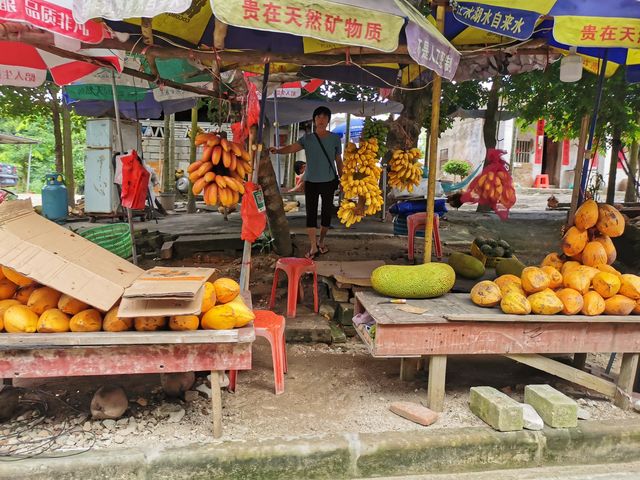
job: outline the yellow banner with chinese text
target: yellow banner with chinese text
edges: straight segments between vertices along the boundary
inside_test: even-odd
[[[318,1],[300,0],[245,0],[234,2],[227,0],[211,0],[215,16],[220,20],[233,26],[285,33],[306,37],[310,37],[327,42],[368,47],[381,51],[390,52],[397,49],[400,31],[404,23],[404,18],[388,13],[346,5],[325,0]]]
[[[591,47],[637,48],[640,40],[640,19],[636,18],[602,17],[560,16],[556,16],[554,20],[553,35],[556,41],[572,46]]]

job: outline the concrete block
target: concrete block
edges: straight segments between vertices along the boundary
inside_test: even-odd
[[[337,309],[337,305],[334,303],[325,302],[320,305],[319,310],[319,314],[328,320],[333,320],[335,317]]]
[[[168,241],[170,242],[164,242],[161,249],[160,254],[160,258],[163,259],[171,259],[173,254],[173,241]]]
[[[337,318],[340,324],[345,326],[349,326],[353,325],[354,305],[349,303],[339,303],[337,313]]]
[[[404,418],[424,426],[428,426],[434,423],[438,418],[438,414],[435,412],[419,404],[413,402],[400,401],[391,403],[389,409],[390,411]]]
[[[537,412],[531,405],[527,404],[521,404],[523,409],[524,428],[528,430],[533,430],[535,431],[544,429],[544,422]]]
[[[541,385],[529,385],[525,386],[524,401],[534,407],[546,424],[554,428],[572,428],[577,426],[577,422],[578,404],[573,400],[547,384]]]
[[[329,324],[331,330],[332,344],[346,343],[347,338],[345,333],[336,322],[332,321]]]
[[[295,317],[286,319],[285,338],[287,343],[301,343],[314,342],[331,344],[332,340],[332,332],[328,322],[321,316],[314,314],[299,314]]]
[[[350,291],[346,289],[341,289],[336,286],[332,286],[334,287],[331,287],[331,297],[334,301],[339,302],[347,302],[349,301]]]
[[[472,387],[470,390],[470,408],[472,412],[496,430],[504,432],[522,430],[524,425],[523,413],[523,409],[520,404],[503,393],[494,388],[486,386]]]

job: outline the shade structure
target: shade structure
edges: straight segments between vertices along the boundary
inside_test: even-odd
[[[0,20],[25,23],[41,29],[49,31],[64,37],[91,44],[97,44],[107,35],[103,24],[89,19],[77,22],[72,13],[72,0],[5,0],[0,3]]]
[[[132,120],[149,119],[157,119],[170,114],[188,110],[196,106],[197,102],[197,98],[190,98],[178,100],[157,101],[154,97],[152,91],[148,91],[142,100],[138,101],[122,101],[118,102],[118,106],[121,116]],[[76,114],[83,116],[94,117],[108,116],[109,117],[115,117],[115,107],[113,101],[87,100],[75,100],[65,95],[65,103],[74,109]]]
[[[88,76],[102,67],[90,63],[62,58],[27,44],[19,42],[0,42],[0,84],[19,87],[38,87],[44,83],[49,73],[56,84],[61,85],[67,85]],[[123,56],[116,52],[104,49],[85,49],[78,52],[100,60],[111,65],[118,71],[122,71]]]
[[[640,2],[633,0],[532,0],[525,2],[516,2],[504,0],[470,1],[459,0],[454,3],[453,14],[458,21],[466,25],[494,34],[521,40],[532,38],[545,38],[550,46],[564,53],[568,53],[572,47],[576,47],[579,55],[583,56],[585,68],[593,72],[597,71],[606,48],[608,61],[613,63],[608,68],[607,74],[613,74],[619,65],[628,65],[627,76],[628,81],[640,81]]]
[[[210,2],[192,1],[182,13],[174,11],[188,2],[154,2],[158,8],[146,10],[146,17],[154,16],[151,23],[155,42],[164,42],[191,47],[212,47],[216,37],[223,37],[225,49],[258,51],[297,54],[325,52],[352,46],[386,52],[395,51],[399,45],[405,45],[413,61],[449,79],[453,78],[460,56],[458,52],[434,26],[405,0],[380,1],[374,0],[248,0],[241,2],[210,0]],[[128,9],[130,2],[112,2],[88,0],[74,0],[74,12],[78,19],[104,17],[109,27],[118,32],[142,35],[141,20],[130,13],[140,13],[140,9]],[[327,70],[306,73],[308,77],[330,79],[334,75],[340,75],[340,80],[349,80],[344,71],[329,70],[331,64],[336,64],[335,58],[328,57]],[[393,86],[396,82],[399,66],[395,64],[379,64],[374,67],[388,69],[395,75],[384,77],[377,72],[367,80],[383,78],[382,86]],[[351,64],[348,57],[339,62],[350,72],[356,73],[365,66]],[[216,29],[216,18],[224,23],[224,34]],[[363,79],[353,78],[350,83],[360,83]]]
[[[115,75],[116,91],[119,102],[137,102],[148,101],[147,97],[150,92],[157,102],[191,99],[196,98],[197,94],[181,91],[134,77],[125,73]],[[83,101],[113,101],[112,76],[112,70],[107,68],[99,68],[92,73],[67,86],[64,91],[70,100]],[[211,77],[183,59],[157,59],[156,66],[161,78],[184,84],[205,87],[210,87]],[[150,69],[146,59],[139,55],[127,55],[124,60],[124,65],[128,68],[149,73]]]

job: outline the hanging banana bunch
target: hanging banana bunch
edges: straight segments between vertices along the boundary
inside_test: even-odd
[[[360,142],[359,147],[352,143],[347,144],[345,152],[343,171],[340,181],[344,192],[344,198],[341,203],[337,214],[343,224],[348,227],[360,221],[364,215],[372,215],[381,210],[383,201],[382,193],[379,187],[379,182],[382,171],[378,164],[378,141],[374,137]]]
[[[366,139],[373,138],[377,139],[379,148],[378,153],[378,158],[383,158],[387,151],[386,143],[389,130],[386,121],[369,118],[366,118],[363,127],[361,138]]]
[[[240,196],[245,191],[244,184],[247,175],[252,174],[251,158],[249,153],[238,144],[227,140],[213,133],[198,133],[195,140],[196,146],[204,146],[201,159],[188,166],[189,179],[192,185],[192,190],[194,195],[202,194],[205,204],[230,207],[238,203]]]
[[[392,157],[389,161],[390,171],[388,177],[388,182],[391,187],[412,192],[415,186],[419,185],[423,175],[423,165],[419,160],[422,156],[421,151],[417,148],[413,148],[409,150],[394,150]]]

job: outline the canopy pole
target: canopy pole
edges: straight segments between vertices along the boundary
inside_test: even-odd
[[[275,136],[275,147],[280,149],[280,134],[278,118],[277,107],[277,87],[274,91],[274,128],[276,133]],[[280,154],[276,154],[276,158],[277,166],[276,175],[278,186],[279,191],[282,186]]]
[[[113,101],[115,111],[117,136],[119,140],[120,151],[121,155],[125,153],[122,133],[121,129],[121,125],[119,107],[116,84],[115,73],[112,69],[111,81]],[[132,245],[132,259],[134,265],[138,265],[135,241],[135,234],[133,225],[132,212],[130,208],[122,207],[126,210]]]
[[[579,159],[584,158],[585,150],[585,144],[586,142],[590,119],[589,115],[584,115],[582,119],[580,132],[578,149],[576,163],[574,170],[574,175],[572,197],[569,214],[567,220],[567,228],[573,226],[575,217],[575,213],[577,209],[580,190],[582,182],[582,177],[583,173],[582,166]]]
[[[433,72],[430,134],[428,163],[429,167],[428,186],[426,201],[425,247],[424,252],[424,263],[431,263],[432,256],[433,234],[434,212],[436,186],[438,142],[439,133],[440,115],[441,77]],[[440,32],[444,32],[444,25],[445,7],[441,5],[437,5],[437,27]]]
[[[586,151],[586,156],[583,161],[582,175],[577,206],[579,206],[583,203],[589,175],[590,163],[592,156],[591,150],[593,146],[593,141],[595,136],[595,132],[602,95],[608,58],[608,49],[603,49],[605,50],[599,74],[595,103],[590,125]]]
[[[30,179],[31,173],[32,153],[32,144],[29,145],[28,161],[27,172],[26,189],[26,193],[29,193],[30,189]]]
[[[253,183],[257,183],[258,179],[258,173],[263,147],[263,143],[262,139],[266,114],[267,85],[269,77],[270,67],[270,63],[266,62],[264,68],[262,87],[262,94],[260,102],[260,115],[255,144],[251,149],[253,168],[252,176],[251,178]],[[251,256],[251,251],[252,243],[246,240],[244,241],[243,253],[240,277],[239,282],[242,291],[248,291],[249,287]]]

